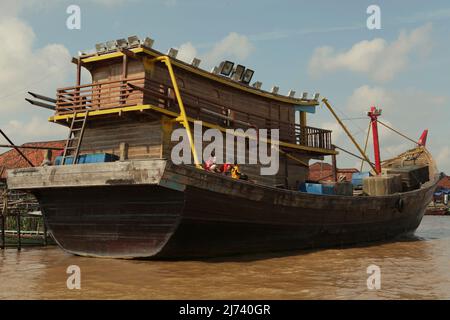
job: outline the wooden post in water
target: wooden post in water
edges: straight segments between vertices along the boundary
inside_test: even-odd
[[[20,251],[21,249],[21,226],[20,221],[20,211],[17,211],[16,217],[17,219],[17,237],[18,243],[17,250]]]
[[[1,249],[5,249],[5,217],[2,211],[1,218],[2,229],[1,232]]]
[[[7,194],[7,190],[5,189],[3,194],[0,196],[2,196],[3,206],[1,214],[2,230],[1,229],[2,247],[0,248],[5,249],[6,245],[5,241],[6,237],[5,236],[6,222],[6,218],[8,205],[7,200],[8,202]]]
[[[42,217],[43,221],[43,225],[44,239],[44,246],[47,246],[48,242],[47,235],[47,228],[45,220],[43,216]]]

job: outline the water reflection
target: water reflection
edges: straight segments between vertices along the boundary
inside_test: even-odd
[[[314,251],[305,251],[187,261],[153,261],[96,259],[72,256],[55,247],[26,249],[19,253],[12,249],[2,252],[0,258],[0,298],[89,299],[99,298],[112,299],[323,299],[412,299],[417,298],[450,299],[450,217],[425,217],[415,236],[396,242],[349,248]],[[82,274],[81,290],[68,290],[66,286],[66,268],[73,264],[80,266]],[[367,277],[366,268],[373,263],[381,268],[382,284],[381,290],[373,291],[368,290],[366,284]]]

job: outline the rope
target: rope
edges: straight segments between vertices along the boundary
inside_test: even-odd
[[[389,129],[403,137],[408,140],[414,143],[415,144],[419,145],[418,142],[412,139],[398,131],[384,123],[379,120],[377,120],[377,122]]]
[[[367,134],[365,142],[364,151],[365,154],[367,149],[369,137],[371,130],[371,123],[369,123]],[[362,172],[364,164],[364,160],[362,160],[361,163],[360,172]]]

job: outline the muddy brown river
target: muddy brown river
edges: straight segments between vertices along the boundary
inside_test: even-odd
[[[12,248],[0,251],[0,299],[450,299],[450,217],[426,216],[414,237],[395,242],[359,247],[233,257],[195,261],[155,261],[98,259],[73,256],[64,252],[56,246],[27,248],[19,252]],[[66,273],[69,266],[78,266],[80,271],[80,289],[68,289],[67,280],[70,275]],[[370,275],[366,269],[372,265],[380,267],[379,288],[368,289],[367,280]]]

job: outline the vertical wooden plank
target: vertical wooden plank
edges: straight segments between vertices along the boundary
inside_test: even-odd
[[[21,249],[21,230],[20,211],[17,211],[16,217],[17,221],[17,237],[18,243],[17,250],[20,251]]]

